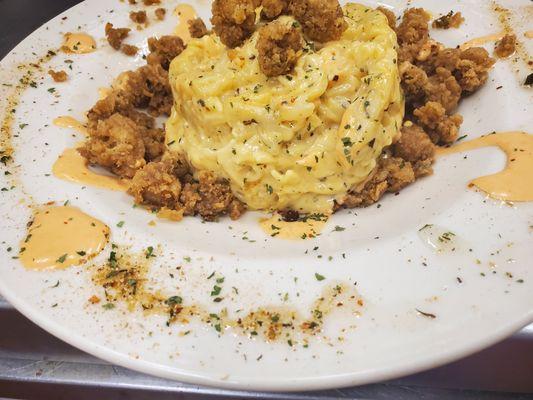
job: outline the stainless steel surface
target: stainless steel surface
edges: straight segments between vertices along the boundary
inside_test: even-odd
[[[492,348],[458,362],[423,373],[388,382],[360,387],[339,390],[307,393],[284,393],[280,394],[230,391],[189,385],[152,377],[109,364],[84,353],[68,345],[48,334],[23,317],[0,297],[0,396],[18,398],[84,399],[105,398],[138,399],[156,398],[203,399],[209,398],[230,399],[380,399],[533,399],[533,324],[526,328],[509,339]]]

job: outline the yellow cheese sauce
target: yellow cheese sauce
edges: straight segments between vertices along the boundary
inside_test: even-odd
[[[491,134],[447,148],[442,148],[437,151],[440,156],[444,155],[472,150],[485,147],[494,146],[500,148],[507,156],[507,164],[504,170],[495,174],[477,178],[470,182],[469,187],[473,186],[477,187],[486,193],[492,198],[507,201],[525,202],[529,201],[533,201],[533,187],[532,183],[533,163],[533,135],[524,132],[512,131]]]
[[[38,270],[57,269],[62,269],[70,266],[83,264],[100,253],[108,243],[110,232],[109,227],[100,221],[84,213],[76,207],[64,206],[44,206],[34,212],[33,218],[29,225],[27,237],[22,241],[19,259],[26,268]]]
[[[274,213],[273,217],[260,219],[259,223],[264,232],[273,237],[291,240],[303,240],[313,238],[320,234],[327,222],[327,216],[320,215],[320,217],[314,218],[312,215],[305,220],[290,222],[284,221],[280,215]]]
[[[96,49],[96,43],[93,37],[85,33],[73,33],[69,32],[64,35],[64,42],[61,50],[66,53],[84,54],[94,52]]]
[[[189,21],[193,20],[197,18],[197,14],[195,10],[191,5],[187,4],[181,4],[176,7],[173,14],[179,17],[179,22],[177,26],[174,31],[174,34],[178,36],[186,43],[187,43],[191,40],[191,36],[189,30]]]
[[[57,178],[72,182],[93,186],[110,190],[121,191],[126,191],[129,185],[126,181],[113,176],[97,174],[90,169],[87,160],[79,154],[76,148],[69,148],[62,153],[54,164],[52,169],[53,173]]]
[[[81,122],[70,116],[62,116],[55,118],[53,121],[54,125],[59,126],[57,127],[68,128],[73,129],[79,133],[83,134],[84,136],[88,136],[87,127]]]
[[[504,31],[501,32],[487,35],[472,39],[460,45],[460,49],[463,50],[469,49],[469,48],[481,46],[487,43],[491,42],[495,42],[501,40],[507,33]]]

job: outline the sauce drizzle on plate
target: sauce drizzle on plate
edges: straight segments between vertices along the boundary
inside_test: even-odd
[[[444,155],[472,150],[485,147],[495,146],[504,151],[507,156],[507,164],[504,170],[495,174],[481,177],[475,179],[470,182],[469,187],[475,186],[485,192],[492,198],[507,201],[513,201],[522,202],[533,201],[533,188],[531,175],[533,171],[533,135],[524,132],[516,131],[509,132],[494,133],[465,142],[456,145],[449,148],[442,148],[438,150],[438,155]]]

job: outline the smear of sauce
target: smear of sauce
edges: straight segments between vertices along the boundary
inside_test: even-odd
[[[76,130],[77,132],[87,136],[88,134],[86,126],[81,122],[70,116],[62,116],[55,118],[53,121],[54,125],[64,128],[68,128]]]
[[[532,182],[533,164],[533,135],[523,132],[512,131],[491,134],[447,148],[442,148],[438,150],[438,155],[444,155],[472,150],[485,147],[495,146],[504,151],[507,156],[507,164],[505,169],[498,173],[491,175],[477,178],[470,182],[469,186],[475,186],[488,194],[491,198],[507,201],[513,201],[522,202],[533,201],[533,186]]]
[[[197,18],[197,14],[195,10],[191,5],[185,4],[181,4],[176,7],[173,14],[179,17],[179,23],[175,29],[174,34],[178,36],[186,43],[187,43],[191,40],[191,36],[189,30],[189,21],[193,20]]]
[[[524,34],[525,37],[529,39],[532,39],[533,37],[533,30],[528,30],[530,31],[526,31]]]
[[[495,42],[501,40],[506,34],[505,30],[501,32],[497,33],[475,38],[466,42],[461,45],[460,44],[460,49],[463,50],[469,49],[469,48],[481,46],[487,43],[491,42]]]
[[[110,190],[121,191],[126,191],[129,186],[127,181],[119,179],[118,177],[98,174],[89,169],[89,165],[86,159],[80,155],[76,148],[69,148],[63,152],[53,166],[53,173],[57,178],[72,182],[98,187]]]
[[[283,239],[294,240],[303,240],[313,238],[319,235],[327,222],[328,217],[321,214],[316,216],[311,215],[302,220],[293,222],[286,222],[279,214],[274,214],[272,217],[260,219],[259,223],[262,229],[270,236]]]
[[[94,52],[96,49],[96,43],[93,37],[85,33],[73,33],[69,32],[64,35],[64,43],[61,49],[63,52],[67,53],[84,54]]]
[[[83,264],[100,253],[108,243],[110,232],[109,228],[102,222],[84,213],[76,207],[64,206],[46,206],[35,211],[33,219],[29,225],[27,236],[21,244],[20,260],[26,268],[38,270],[55,269],[62,269],[70,266]]]

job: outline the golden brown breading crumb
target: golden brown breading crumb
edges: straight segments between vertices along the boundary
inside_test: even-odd
[[[161,2],[161,0],[143,0],[143,4],[147,6],[156,5],[160,4]]]
[[[113,28],[113,24],[107,23],[105,26],[105,32],[108,43],[116,50],[120,50],[122,43],[129,34],[130,30],[129,28]]]
[[[432,26],[433,28],[440,29],[459,28],[464,21],[464,19],[460,11],[456,13],[454,11],[450,11],[448,14],[444,15],[437,19],[433,21]]]
[[[419,125],[408,123],[402,127],[400,140],[395,143],[392,147],[392,152],[394,156],[402,159],[411,163],[413,167],[416,178],[432,174],[432,166],[435,156],[435,146],[427,134]]]
[[[55,82],[65,82],[68,78],[68,74],[64,71],[63,70],[59,71],[55,71],[50,69],[48,72],[48,73],[52,78]]]
[[[172,159],[166,159],[161,161],[149,163],[137,172],[132,180],[128,193],[134,197],[137,203],[150,206],[154,206],[158,208],[165,207],[173,210],[177,210],[181,208],[179,201],[181,190],[181,183],[174,173],[174,163]]]
[[[189,31],[192,38],[200,38],[208,34],[208,30],[204,22],[201,18],[198,18],[191,20],[188,22],[189,26]]]
[[[289,5],[289,0],[262,0],[261,4],[263,8],[261,14],[262,18],[268,20],[272,20],[283,14],[287,14]]]
[[[298,29],[293,26],[289,26],[276,22],[272,22],[261,28],[259,32],[259,37],[256,45],[258,52],[258,61],[262,72],[268,77],[272,77],[290,73],[293,69],[298,61],[299,53],[303,45],[303,39]]]
[[[136,46],[127,44],[123,44],[121,47],[121,51],[125,54],[129,56],[132,56],[136,55],[139,50],[140,49]]]
[[[389,26],[393,29],[396,29],[396,16],[392,11],[385,7],[381,6],[377,7],[377,10],[381,11],[387,18]]]
[[[212,16],[211,21],[215,32],[226,46],[233,48],[241,45],[245,40],[251,36],[254,30],[256,16],[255,11],[256,5],[256,1],[252,0],[214,0],[212,7]]]
[[[428,13],[424,10],[420,8],[411,8],[406,11],[403,16],[401,22],[396,30],[398,41],[400,46],[398,54],[400,63],[404,61],[414,62],[422,47],[429,39],[429,26],[428,26],[430,18]]]
[[[98,121],[96,129],[90,132],[90,136],[83,146],[79,148],[79,153],[91,163],[107,168],[120,177],[128,178],[132,178],[137,170],[147,164],[144,158],[145,152],[145,147],[141,137],[140,128],[130,119],[119,114],[114,114],[107,119]]]
[[[456,79],[448,69],[439,66],[436,70],[434,75],[430,76],[429,81],[425,89],[427,100],[437,102],[441,104],[448,114],[456,109],[462,93],[462,89]]]
[[[164,8],[157,8],[154,13],[157,19],[160,20],[164,20],[166,13],[166,9]]]
[[[459,128],[463,121],[463,118],[458,113],[450,116],[446,115],[446,111],[440,103],[430,101],[423,106],[414,110],[413,115],[417,118],[417,122],[425,129],[434,143],[449,144],[454,142],[458,136]]]
[[[386,192],[397,192],[415,181],[415,173],[411,163],[402,159],[385,154],[379,159],[377,167],[373,174],[363,187],[348,194],[343,201],[342,206],[348,208],[364,207],[376,203]]]
[[[338,0],[300,0],[296,1],[292,1],[289,7],[289,12],[299,21],[302,26],[304,34],[312,40],[320,42],[326,42],[339,39],[347,27],[343,12]]]
[[[517,38],[515,34],[506,34],[501,40],[497,42],[495,49],[495,54],[500,58],[506,58],[510,56],[515,53],[516,49],[517,42]]]
[[[130,12],[129,16],[132,21],[136,23],[142,24],[147,22],[147,16],[146,11],[143,10],[135,12],[135,11]]]
[[[410,61],[405,61],[399,66],[399,70],[401,79],[401,83],[408,105],[413,103],[417,104],[424,101],[426,90],[429,80],[425,71],[421,68],[414,65]]]
[[[147,57],[147,63],[151,65],[160,65],[163,69],[168,70],[171,61],[185,49],[185,46],[181,38],[177,36],[170,36],[166,35],[158,39],[153,37],[148,39],[148,47],[151,52]]]
[[[491,58],[486,50],[480,47],[474,47],[469,49],[462,51],[457,65],[457,69],[455,74],[458,81],[464,91],[471,92],[475,91],[485,84],[488,78],[488,72],[494,64],[495,60]]]
[[[232,193],[228,182],[224,180],[218,179],[210,172],[204,171],[200,171],[198,177],[198,183],[188,183],[184,185],[180,199],[184,207],[185,215],[201,215],[203,219],[211,221],[217,220],[220,215],[229,214],[234,218],[238,218],[242,213],[244,209],[244,205],[235,198]]]

